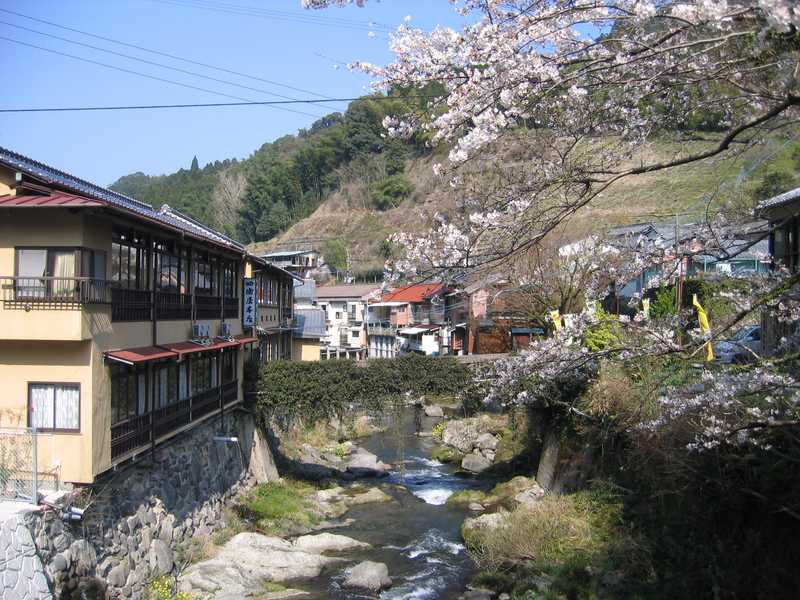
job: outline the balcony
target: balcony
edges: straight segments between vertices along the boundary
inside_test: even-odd
[[[155,291],[155,302],[156,318],[164,320],[190,320],[192,307],[191,300],[191,295],[173,292]]]
[[[368,336],[397,336],[398,327],[386,322],[377,323],[375,322],[367,323],[367,332]]]
[[[226,296],[223,299],[223,316],[226,318],[238,318],[239,314],[239,298]]]
[[[217,387],[204,391],[170,405],[165,406],[116,424],[111,427],[111,456],[114,461],[137,450],[141,451],[147,448],[155,438],[156,444],[166,437],[207,416],[236,401],[238,397],[238,380],[234,380]]]
[[[196,315],[196,319],[219,319],[221,315],[222,305],[222,299],[218,296],[209,296],[195,295]]]
[[[107,281],[95,279],[78,277],[32,277],[0,277],[0,285],[3,303],[10,308],[22,308],[27,310],[34,306],[45,308],[69,308],[92,304],[106,304],[110,302],[109,286]]]
[[[148,290],[143,290],[120,288],[111,288],[112,310],[112,321],[118,322],[129,321],[147,321],[152,319],[152,293]]]

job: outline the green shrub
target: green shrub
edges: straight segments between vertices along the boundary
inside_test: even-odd
[[[445,421],[441,421],[436,423],[432,429],[432,437],[438,440],[441,441],[442,439],[443,432],[445,428]]]
[[[376,209],[381,211],[396,207],[399,203],[409,195],[414,188],[411,184],[402,174],[395,174],[377,182],[370,187],[370,195],[373,205]]]
[[[660,286],[656,292],[650,304],[650,309],[649,314],[651,319],[660,320],[676,313],[676,294],[673,286]]]
[[[349,360],[336,360],[316,362],[271,361],[265,365],[259,378],[259,396],[258,407],[263,418],[278,416],[289,420],[299,415],[308,423],[342,416],[356,405],[363,409],[378,412],[407,392],[417,395],[447,394],[454,395],[470,381],[471,376],[467,367],[448,357],[430,357],[415,355],[409,355],[398,358],[370,360],[364,368]]]
[[[596,309],[597,323],[589,327],[584,335],[583,344],[590,352],[597,352],[610,348],[618,344],[619,341],[617,331],[618,328],[617,321],[614,317],[599,307]]]
[[[281,483],[271,482],[258,485],[244,503],[234,507],[240,517],[255,521],[258,529],[267,533],[281,534],[287,522],[309,526],[317,522],[318,518],[312,509],[312,505],[305,497],[314,492],[316,488],[307,483],[285,478]]]

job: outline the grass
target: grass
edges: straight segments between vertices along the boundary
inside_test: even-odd
[[[502,527],[475,529],[463,532],[468,550],[482,572],[475,582],[496,591],[510,593],[515,598],[595,598],[597,590],[609,581],[603,581],[603,575],[613,572],[619,574],[618,585],[641,584],[650,574],[649,553],[628,534],[621,521],[622,505],[620,498],[607,487],[598,486],[593,489],[566,495],[547,495],[534,505],[510,512]],[[549,592],[538,596],[542,580],[547,580]]]
[[[268,534],[280,535],[291,525],[311,526],[319,522],[319,518],[313,510],[313,504],[306,498],[317,490],[314,486],[306,482],[287,478],[281,483],[270,482],[259,485],[250,493],[244,503],[238,505],[235,509],[241,519],[253,521],[257,529]]]
[[[474,503],[482,503],[486,497],[486,493],[479,490],[461,490],[454,493],[446,499],[446,504],[451,505],[461,505],[465,506]]]
[[[447,446],[437,446],[431,450],[431,458],[434,460],[445,463],[460,462],[463,457],[462,453],[455,449]]]

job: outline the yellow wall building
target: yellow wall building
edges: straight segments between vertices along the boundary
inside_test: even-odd
[[[244,361],[291,357],[292,276],[248,254],[241,244],[165,206],[159,210],[0,148],[0,390],[0,427],[36,427],[39,476],[63,482],[90,483],[99,474],[128,461],[205,420],[215,418],[241,401]],[[251,322],[243,321],[243,277],[253,276],[259,311]]]

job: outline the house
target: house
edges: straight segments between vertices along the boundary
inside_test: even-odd
[[[295,275],[267,262],[262,258],[250,257],[253,264],[252,276],[255,281],[257,311],[254,321],[254,332],[258,338],[258,360],[262,363],[272,360],[291,360],[293,351],[294,285],[298,279]]]
[[[326,331],[321,341],[321,353],[323,358],[351,358],[359,360],[367,357],[367,338],[365,326],[366,307],[369,298],[380,292],[379,284],[352,284],[350,285],[339,285],[321,286],[316,288],[316,305],[325,312]]]
[[[324,271],[326,276],[330,274],[326,267],[322,255],[318,252],[312,249],[306,249],[304,250],[287,250],[275,251],[267,253],[262,256],[266,261],[289,272],[301,278],[307,278],[321,270]]]
[[[370,357],[390,357],[409,352],[431,355],[448,354],[450,337],[445,308],[448,288],[439,282],[406,286],[386,293],[368,304],[367,323],[367,332]]]
[[[784,268],[795,274],[800,268],[800,239],[800,187],[762,201],[756,207],[756,215],[769,221],[769,253],[772,258],[771,266],[772,270]],[[773,355],[778,348],[781,339],[798,332],[798,324],[781,321],[769,310],[763,310],[761,317],[762,354]]]
[[[295,308],[295,324],[293,331],[292,360],[299,361],[319,361],[321,357],[321,339],[325,334],[325,311],[319,308]]]
[[[97,476],[135,458],[208,419],[218,419],[242,401],[243,364],[257,353],[258,338],[244,328],[242,317],[242,278],[263,267],[241,244],[164,205],[158,209],[0,147],[0,389],[0,427],[36,427],[39,479],[80,484],[92,483]]]

